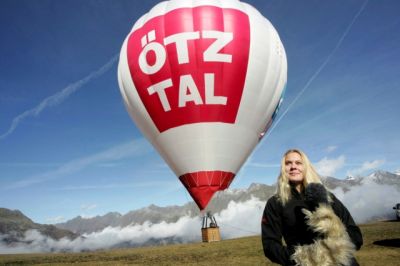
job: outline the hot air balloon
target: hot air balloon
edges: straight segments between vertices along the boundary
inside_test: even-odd
[[[272,24],[253,7],[237,0],[172,0],[159,3],[137,21],[123,43],[118,66],[118,78],[120,90],[127,109],[136,125],[157,150],[186,188],[200,209],[204,210],[215,192],[226,189],[271,124],[281,102],[287,78],[287,64],[285,51],[278,35]]]

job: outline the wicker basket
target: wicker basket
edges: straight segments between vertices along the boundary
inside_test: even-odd
[[[203,242],[207,242],[220,241],[221,239],[219,229],[219,227],[210,227],[208,228],[203,228],[201,229],[202,235],[202,240]]]

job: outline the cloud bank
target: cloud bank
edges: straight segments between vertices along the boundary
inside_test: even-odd
[[[379,185],[370,180],[365,180],[362,186],[355,186],[348,192],[344,193],[342,189],[336,189],[332,191],[342,202],[347,207],[354,219],[356,223],[367,223],[372,221],[388,219],[395,219],[395,213],[392,208],[400,199],[400,190],[394,186],[384,185]]]
[[[155,224],[148,222],[141,224],[136,224],[126,227],[108,227],[101,231],[83,235],[83,237],[72,240],[64,238],[57,241],[42,235],[38,231],[34,230],[27,231],[24,238],[20,239],[20,242],[11,246],[4,245],[1,240],[7,237],[6,235],[0,236],[0,254],[6,254],[15,253],[58,252],[65,251],[76,252],[101,249],[107,249],[120,246],[137,246],[148,243],[154,243],[159,244],[166,240],[170,242],[182,243],[197,242],[201,241],[201,226],[202,222],[200,216],[195,217],[185,216],[180,218],[177,222],[171,223],[162,222]],[[231,202],[226,209],[215,215],[217,221],[220,227],[220,231],[222,239],[227,239],[250,235],[255,235],[260,233],[260,224],[262,211],[265,203],[257,198],[253,198],[248,201],[240,203]]]

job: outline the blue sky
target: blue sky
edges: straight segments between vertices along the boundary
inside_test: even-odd
[[[122,43],[136,20],[159,1],[105,0],[87,1],[17,0],[2,0],[0,7],[0,207],[20,210],[38,223],[51,223],[70,219],[78,215],[88,216],[101,215],[114,210],[123,213],[152,204],[163,206],[184,204],[192,199],[176,177],[134,125],[124,107],[117,83],[117,59]],[[283,104],[272,129],[249,158],[230,188],[246,188],[252,183],[274,183],[278,174],[280,157],[288,148],[297,147],[304,150],[316,165],[321,174],[344,178],[348,175],[366,175],[377,169],[395,172],[400,169],[399,153],[400,149],[400,103],[400,30],[400,2],[396,0],[374,1],[355,0],[317,1],[260,0],[248,1],[270,20],[280,35],[288,56],[288,83]]]

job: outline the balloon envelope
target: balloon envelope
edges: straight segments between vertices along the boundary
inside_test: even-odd
[[[278,34],[269,21],[250,5],[236,0],[219,1],[215,0],[195,1],[172,0],[160,3],[139,19],[125,40],[121,49],[118,73],[119,86],[127,109],[133,120],[179,178],[201,210],[205,208],[215,192],[227,188],[247,158],[269,127],[279,107],[287,80],[287,68],[286,55]]]

